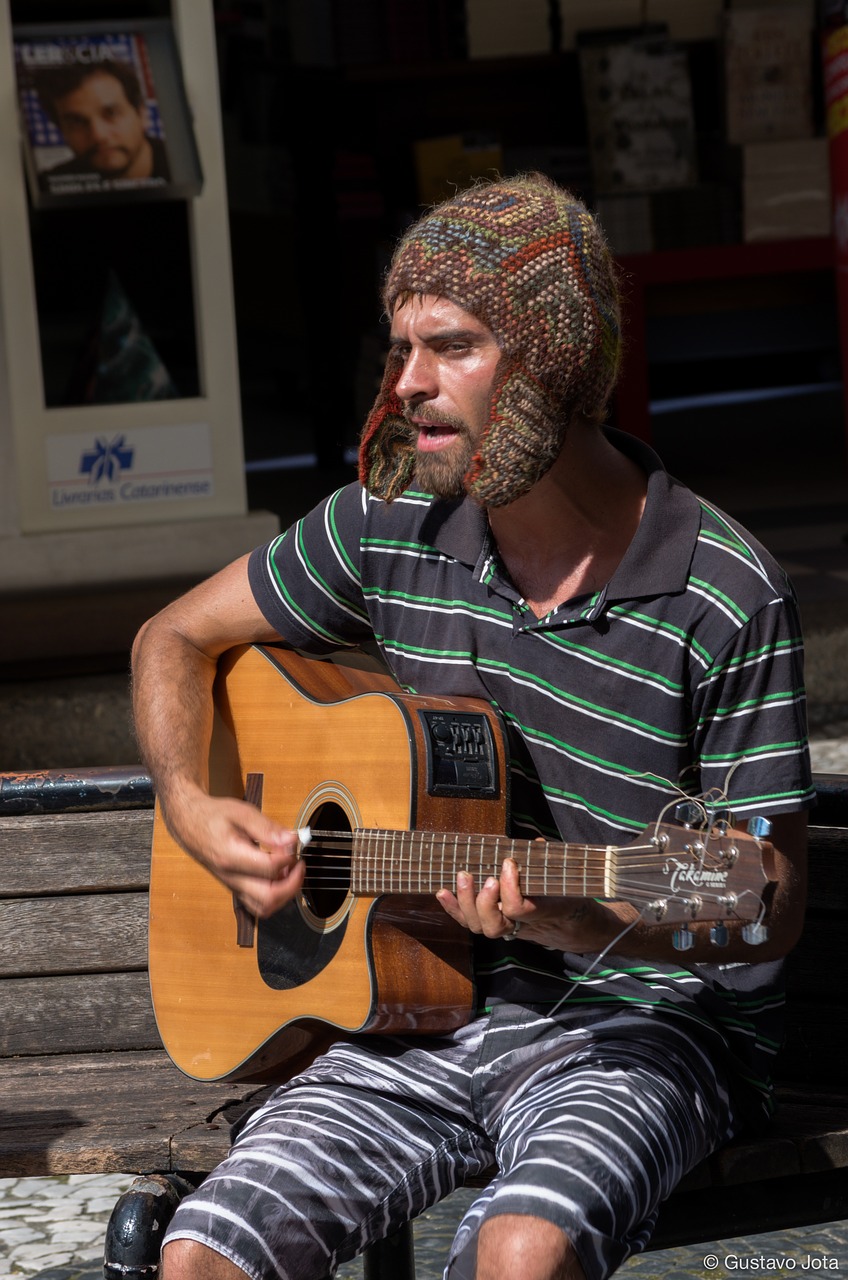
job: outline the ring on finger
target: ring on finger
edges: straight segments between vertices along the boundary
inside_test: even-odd
[[[511,931],[503,935],[503,940],[513,940],[518,936],[523,922],[519,920],[510,920],[504,917],[504,924],[512,926]]]

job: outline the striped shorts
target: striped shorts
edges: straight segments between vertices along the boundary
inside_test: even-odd
[[[367,1038],[337,1044],[304,1073],[280,1088],[242,1124],[228,1157],[177,1210],[164,1241],[187,1237],[205,1244],[233,1261],[253,1280],[322,1280],[343,1263],[433,1205],[468,1178],[497,1165],[498,1174],[467,1211],[457,1231],[444,1275],[452,1280],[473,1280],[478,1229],[485,1220],[500,1213],[534,1215],[558,1225],[570,1238],[588,1280],[607,1277],[648,1242],[660,1203],[692,1166],[733,1135],[732,1109],[724,1076],[676,1022],[628,1009],[552,1016],[504,1003],[453,1035],[436,1038]]]

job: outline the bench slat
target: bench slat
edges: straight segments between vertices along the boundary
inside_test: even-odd
[[[154,1018],[146,972],[65,976],[61,977],[9,979],[0,984],[0,1056],[43,1054],[48,1044],[52,1053],[59,1055],[102,1051],[160,1048],[161,1044]],[[60,1056],[57,1060],[60,1070],[62,1060]]]
[[[174,1067],[163,1050],[147,1053],[94,1054],[60,1058],[34,1058],[0,1063],[0,1097],[18,1100],[0,1110],[0,1146],[3,1152],[3,1176],[37,1176],[87,1172],[140,1172],[175,1168],[207,1170],[227,1152],[230,1124],[258,1090],[255,1085],[205,1084],[189,1080]],[[172,1163],[175,1141],[183,1155],[198,1158],[200,1163]]]
[[[0,901],[0,977],[19,977],[42,974],[87,973],[147,969],[147,936],[148,894],[143,893],[99,894]]]
[[[148,810],[107,813],[5,817],[0,822],[0,898],[115,889],[125,890],[144,889],[148,885],[153,816]]]

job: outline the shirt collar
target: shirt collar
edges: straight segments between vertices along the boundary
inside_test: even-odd
[[[648,481],[645,507],[638,529],[612,578],[596,599],[602,608],[617,600],[642,598],[685,590],[701,519],[700,503],[694,493],[668,473],[656,453],[647,445],[626,433],[606,427],[606,434],[615,447],[632,459],[647,473]],[[419,529],[419,540],[446,555],[475,569],[475,576],[483,577],[491,557],[492,542],[485,510],[468,497],[448,502],[436,500],[424,511]]]

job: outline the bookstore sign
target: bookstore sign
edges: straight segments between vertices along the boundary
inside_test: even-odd
[[[49,436],[46,441],[49,502],[52,510],[90,512],[110,508],[213,498],[214,480],[211,435],[208,424],[182,424],[177,426],[142,427],[113,433],[87,432]]]

